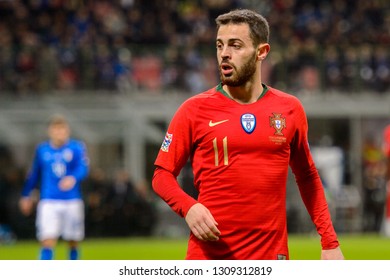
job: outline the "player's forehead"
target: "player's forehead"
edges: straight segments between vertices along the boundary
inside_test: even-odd
[[[50,124],[49,127],[51,129],[67,129],[69,127],[67,123],[53,123],[55,124]]]
[[[48,128],[48,130],[49,134],[64,133],[69,134],[70,129],[67,123],[57,123],[55,124],[51,124]]]
[[[231,40],[239,40],[245,42],[251,42],[250,31],[249,25],[246,23],[238,23],[240,24],[228,23],[230,24],[221,25],[218,30],[216,38],[217,43],[218,42],[227,42]]]

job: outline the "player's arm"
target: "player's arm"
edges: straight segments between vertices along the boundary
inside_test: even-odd
[[[75,155],[74,164],[74,168],[72,172],[66,176],[65,176],[61,179],[59,183],[59,187],[63,190],[69,190],[73,188],[77,182],[79,182],[85,178],[88,174],[89,170],[89,160],[86,147],[83,143],[80,143],[74,150]]]
[[[344,260],[344,257],[342,252],[339,246],[333,249],[323,250],[322,249],[321,256],[321,260]]]
[[[333,226],[325,195],[323,186],[310,152],[307,136],[308,128],[307,120],[302,105],[297,108],[298,113],[295,122],[297,126],[295,135],[291,145],[291,150],[290,165],[295,176],[296,180],[302,199],[309,214],[317,230],[321,237],[322,252],[321,257],[324,259],[343,259],[336,233]]]
[[[185,218],[188,225],[193,234],[199,239],[203,241],[215,241],[219,240],[221,233],[218,228],[218,224],[214,218],[211,213],[204,205],[200,203],[196,203],[189,209]]]
[[[156,168],[152,182],[153,189],[175,212],[185,219],[190,229],[195,236],[201,240],[217,240],[219,233],[216,222],[207,208],[192,197],[183,191],[178,182],[177,177],[184,166],[187,162],[193,146],[193,124],[197,114],[197,105],[187,100],[176,112],[169,126],[165,139],[155,162]]]
[[[24,183],[21,194],[21,197],[19,201],[19,207],[23,215],[30,215],[32,211],[34,203],[30,196],[32,191],[37,185],[39,181],[40,177],[40,173],[41,167],[39,157],[39,153],[38,148],[35,152],[34,158],[31,166]]]
[[[185,218],[187,224],[194,235],[199,239],[205,241],[214,241],[218,240],[220,233],[217,227],[217,223],[207,208],[185,192],[180,186],[175,176],[170,172],[162,168],[157,166],[153,176],[152,185],[154,190],[176,213]]]
[[[77,182],[78,182],[84,179],[88,175],[89,169],[89,159],[86,146],[85,144],[80,142],[76,145],[74,150],[75,154],[75,157],[74,168],[71,174],[68,174],[74,177]]]
[[[192,206],[198,202],[195,199],[186,193],[180,186],[176,178],[172,173],[161,167],[157,166],[154,172],[152,180],[152,185],[153,189],[172,209],[175,212],[182,217],[185,217]]]
[[[197,201],[189,195],[183,191],[177,180],[177,177],[188,160],[192,146],[192,117],[195,115],[192,111],[194,107],[185,102],[178,109],[171,120],[161,147],[154,164],[156,168],[153,175],[152,182],[153,189],[176,213],[182,217],[185,217],[190,207],[194,205]]]

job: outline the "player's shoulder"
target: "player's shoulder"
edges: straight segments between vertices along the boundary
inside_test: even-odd
[[[295,96],[290,93],[285,92],[281,90],[277,89],[267,85],[268,89],[268,93],[274,95],[276,97],[282,98],[292,101],[290,102],[294,102],[301,103],[299,99]]]
[[[217,91],[216,87],[207,90],[203,92],[201,92],[190,97],[183,102],[181,106],[183,107],[187,107],[196,108],[200,106],[205,103],[216,101],[219,97],[218,91]]]
[[[50,147],[50,141],[48,140],[44,141],[43,141],[39,143],[36,145],[36,149],[37,151],[41,151],[47,149],[51,148]]]
[[[185,101],[189,102],[203,102],[212,99],[217,98],[217,91],[216,87],[214,87],[207,90],[194,95],[190,97]]]
[[[60,148],[63,150],[71,150],[74,152],[80,152],[85,149],[85,145],[84,142],[78,139],[71,138]]]
[[[71,138],[70,138],[68,142],[68,146],[73,147],[83,147],[81,148],[85,147],[85,142],[79,139]]]
[[[281,90],[273,88],[274,87],[266,86],[268,87],[268,91],[267,93],[271,98],[275,99],[274,102],[287,105],[296,109],[304,111],[303,105],[302,103],[297,96],[295,96],[290,93],[285,92]]]

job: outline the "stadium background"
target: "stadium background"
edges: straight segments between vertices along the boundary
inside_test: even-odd
[[[29,165],[35,145],[45,137],[47,119],[54,113],[61,113],[69,118],[74,137],[86,140],[91,160],[91,173],[84,187],[87,211],[87,238],[116,237],[186,237],[187,229],[182,221],[152,193],[150,186],[154,159],[162,141],[168,122],[180,103],[191,95],[216,85],[218,81],[214,42],[214,18],[220,13],[236,8],[252,8],[267,16],[271,30],[271,52],[263,66],[265,82],[299,97],[308,113],[310,143],[326,188],[337,231],[342,234],[379,234],[384,205],[383,158],[381,151],[383,128],[390,123],[390,2],[385,0],[342,0],[324,1],[280,0],[276,1],[226,0],[171,0],[157,1],[123,0],[111,1],[1,0],[0,8],[0,243],[34,239],[33,217],[23,217],[16,207],[25,172]],[[288,187],[288,218],[290,232],[310,236],[314,230],[301,202],[292,175]],[[179,178],[185,189],[193,195],[190,169],[185,168]]]

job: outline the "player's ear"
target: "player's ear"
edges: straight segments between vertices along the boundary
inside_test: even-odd
[[[270,50],[270,45],[267,43],[261,43],[263,44],[259,44],[257,48],[257,59],[261,61],[265,59],[268,54]]]

